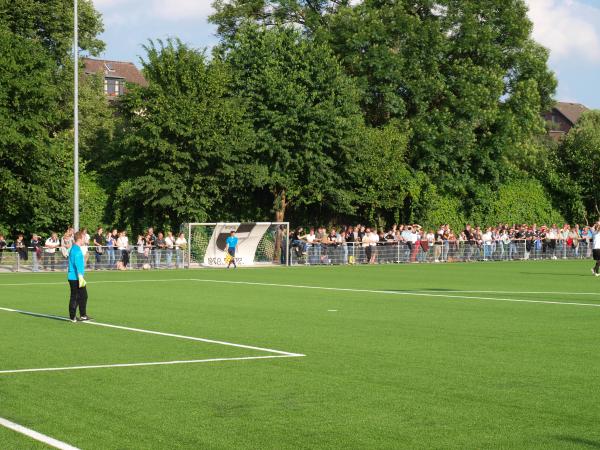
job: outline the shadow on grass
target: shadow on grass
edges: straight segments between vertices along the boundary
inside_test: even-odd
[[[57,321],[69,321],[69,319],[65,317],[54,316],[50,315],[45,315],[34,313],[23,311],[18,311],[19,314],[40,319],[52,320]]]
[[[578,273],[579,274],[565,273],[561,273],[539,272],[520,272],[520,274],[525,275],[529,275],[550,276],[555,276],[576,277],[584,277],[589,278],[593,276],[591,275],[588,270],[588,274]]]
[[[600,449],[600,441],[583,438],[579,437],[559,435],[560,436],[554,436],[555,439],[561,442],[566,443],[574,444],[580,446],[587,446],[585,447]]]

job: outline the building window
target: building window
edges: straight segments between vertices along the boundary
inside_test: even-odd
[[[105,77],[104,84],[104,89],[105,93],[109,96],[118,96],[123,95],[125,82],[123,79]]]

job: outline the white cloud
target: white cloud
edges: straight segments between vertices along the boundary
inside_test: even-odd
[[[526,0],[530,9],[529,16],[534,24],[533,37],[540,43],[551,50],[551,59],[555,61],[579,59],[594,63],[600,63],[600,8],[594,7],[577,0]]]

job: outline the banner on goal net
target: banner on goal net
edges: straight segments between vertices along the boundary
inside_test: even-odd
[[[229,236],[231,231],[235,231],[238,238],[238,245],[235,257],[236,264],[241,265],[250,265],[254,264],[254,257],[259,243],[265,233],[269,227],[271,223],[230,223],[226,224],[216,224],[204,257],[204,265],[213,267],[226,266],[226,240]]]
[[[227,263],[226,246],[226,241],[231,231],[235,231],[238,239],[238,244],[236,254],[236,264],[244,266],[283,264],[288,264],[289,243],[287,239],[289,232],[289,222],[232,222],[222,223],[189,223],[184,225],[188,232],[188,267],[226,267]]]

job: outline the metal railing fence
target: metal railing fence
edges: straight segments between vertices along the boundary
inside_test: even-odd
[[[476,241],[461,241],[423,242],[411,243],[394,241],[380,242],[375,245],[369,245],[361,243],[340,243],[332,244],[316,243],[310,244],[303,241],[291,241],[289,248],[289,260],[291,265],[320,265],[420,263],[528,260],[557,259],[584,259],[592,257],[592,241],[585,239],[570,244],[563,240],[545,240],[535,239],[482,242]],[[156,270],[182,268],[189,268],[188,250],[183,248],[160,248],[136,245],[131,245],[125,250],[112,247],[99,247],[89,246],[85,256],[87,270]],[[0,271],[28,272],[66,271],[68,252],[60,246],[53,252],[46,249],[29,247],[19,252],[12,248],[6,248],[0,252]],[[280,262],[285,265],[284,253]],[[287,245],[284,238],[283,249]]]
[[[592,245],[590,240],[583,240],[570,244],[563,240],[518,240],[484,242],[476,241],[461,241],[419,242],[413,243],[393,241],[381,242],[374,245],[360,243],[310,244],[303,241],[292,241],[290,248],[290,262],[294,265],[362,264],[421,263],[527,260],[556,259],[583,259],[592,257]]]
[[[89,246],[87,252],[83,251],[87,270],[171,269],[188,267],[188,260],[187,251],[182,248],[161,248],[135,245],[124,249],[113,247],[99,247]],[[48,252],[49,249],[28,247],[19,251],[12,249],[5,249],[0,252],[0,271],[29,272],[66,271],[67,267],[68,252],[65,248],[60,247]]]

